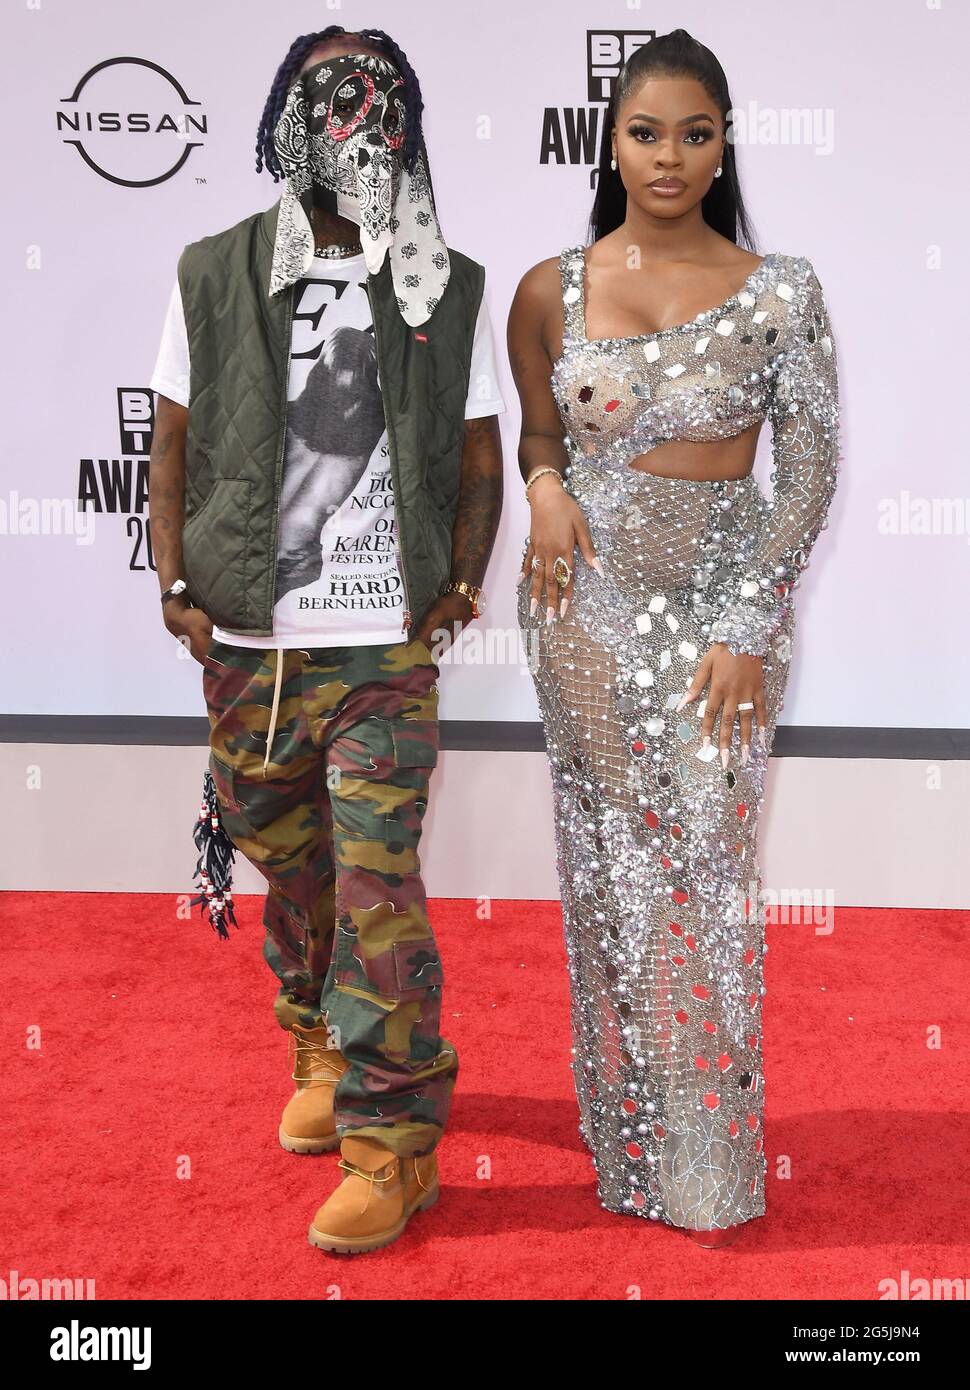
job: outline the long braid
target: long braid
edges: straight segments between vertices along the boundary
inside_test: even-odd
[[[321,41],[344,35],[346,31],[340,25],[333,25],[318,33],[302,36],[294,40],[275,77],[261,117],[256,144],[256,173],[262,172],[264,165],[276,181],[284,175],[273,145],[273,131],[285,104],[286,96],[308,53]]]
[[[273,132],[284,107],[287,95],[309,52],[318,44],[328,39],[340,37],[359,37],[396,64],[404,81],[406,116],[405,137],[402,155],[405,166],[412,172],[422,144],[421,118],[423,103],[419,82],[404,53],[390,36],[379,30],[346,31],[341,25],[333,25],[318,33],[302,36],[294,40],[275,77],[261,117],[256,144],[256,170],[258,174],[264,167],[272,174],[274,182],[283,177],[273,140]]]

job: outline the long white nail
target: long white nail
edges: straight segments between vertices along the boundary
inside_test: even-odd
[[[689,694],[685,694],[675,708],[675,712],[680,712],[689,701]]]
[[[746,764],[748,760],[750,752],[750,745],[746,744],[742,744],[741,751],[741,761],[742,765]]]
[[[556,615],[556,611],[554,607],[547,607],[546,612],[546,626],[550,625],[554,620]]]
[[[601,562],[598,557],[594,557],[590,562],[590,565],[601,577],[605,577],[605,572]]]
[[[564,618],[569,605],[570,600],[565,598],[561,601],[560,608],[560,618]]]
[[[720,756],[722,768],[726,770],[727,769],[730,757],[730,752],[728,748],[725,747],[720,749]]]
[[[539,604],[537,599],[533,597],[530,603],[530,617],[535,617],[538,610]]]

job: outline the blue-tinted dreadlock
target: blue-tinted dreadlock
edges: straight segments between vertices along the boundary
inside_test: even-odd
[[[256,170],[258,174],[265,166],[276,182],[284,176],[273,144],[273,132],[284,107],[287,94],[310,51],[321,42],[337,37],[359,38],[369,47],[375,48],[396,65],[403,79],[406,114],[405,140],[401,153],[404,165],[411,173],[422,144],[421,118],[423,105],[419,82],[404,53],[384,31],[368,29],[347,32],[342,26],[333,25],[320,32],[299,37],[292,44],[277,72],[261,118],[256,145]]]

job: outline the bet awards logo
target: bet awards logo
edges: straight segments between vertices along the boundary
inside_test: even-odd
[[[190,98],[176,78],[154,62],[136,57],[119,57],[99,63],[82,76],[70,97],[64,98],[56,114],[56,125],[66,144],[74,146],[87,165],[103,179],[128,187],[150,187],[171,178],[183,167],[194,150],[202,146],[207,132],[207,118],[199,102]]]
[[[127,537],[131,544],[128,567],[132,571],[155,571],[147,516],[150,448],[155,419],[153,392],[147,388],[117,388],[117,421],[119,432],[119,457],[82,458],[78,463],[77,510],[102,514],[124,514]]]
[[[584,107],[545,108],[543,116],[540,156],[540,164],[597,165],[602,118],[616,79],[623,65],[636,50],[656,36],[654,30],[626,31],[596,31],[587,31],[587,100],[591,105]],[[591,184],[595,176],[595,167],[591,173]]]

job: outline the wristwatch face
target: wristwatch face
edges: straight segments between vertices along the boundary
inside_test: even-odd
[[[457,593],[468,599],[473,611],[473,615],[477,617],[484,607],[481,590],[476,590],[474,586],[467,584],[461,586],[456,582],[449,585],[447,591]]]

